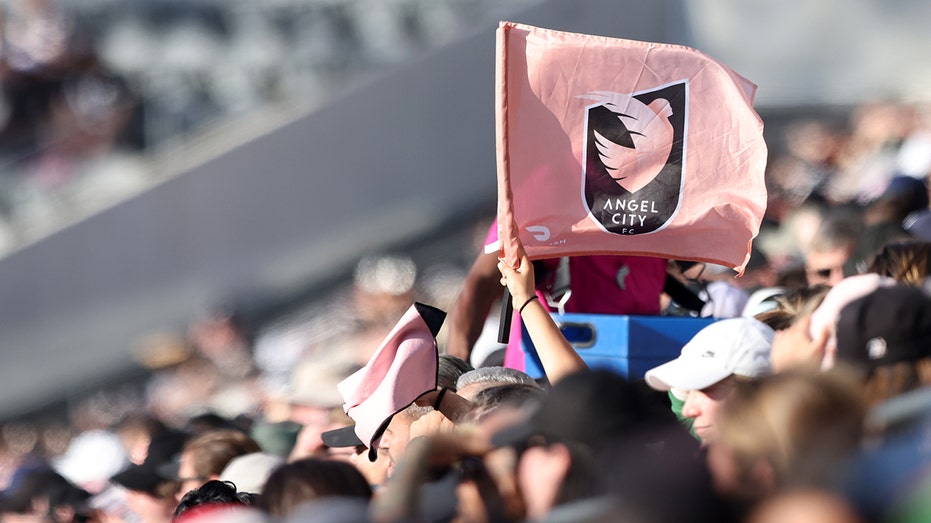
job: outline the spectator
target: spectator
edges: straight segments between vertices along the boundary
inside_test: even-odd
[[[525,254],[521,259],[519,267],[513,268],[501,261],[497,265],[501,275],[501,284],[508,287],[515,310],[527,330],[539,356],[545,375],[550,383],[555,383],[565,376],[587,369],[587,365],[565,338],[541,301],[535,289],[535,268]]]
[[[291,460],[319,455],[324,449],[320,436],[322,432],[351,424],[352,421],[343,410],[343,399],[337,388],[337,384],[358,370],[361,366],[352,361],[339,358],[317,356],[308,358],[301,362],[293,372],[291,377],[292,385],[289,397],[290,413],[290,420],[302,426],[289,456]]]
[[[86,503],[90,496],[88,492],[75,486],[63,477],[44,464],[26,464],[17,470],[10,485],[0,498],[0,517],[4,521],[54,521],[59,517],[68,523],[76,518],[80,519],[89,517],[89,511]]]
[[[329,431],[322,434],[322,440],[329,450],[328,457],[332,459],[342,459],[348,453],[348,461],[360,471],[374,490],[384,485],[388,477],[389,458],[386,451],[378,449],[375,460],[369,460],[368,449],[355,433],[355,426],[350,426]]]
[[[190,516],[195,511],[201,511],[218,507],[241,506],[249,506],[253,504],[253,495],[246,493],[237,492],[235,485],[229,482],[211,480],[185,494],[180,501],[174,512],[173,521],[180,521],[186,518],[181,517],[186,514]],[[214,517],[218,517],[215,511],[210,513]]]
[[[457,399],[453,400],[452,396],[456,393],[458,380],[462,374],[473,370],[470,364],[458,357],[447,354],[440,354],[438,358],[437,381],[437,389],[436,396],[429,393],[419,398],[407,410],[409,416],[412,420],[409,439],[417,436],[431,433],[440,430],[452,430],[453,424],[460,421],[462,412],[453,408],[452,402],[462,405]],[[438,395],[444,390],[444,398],[448,393],[449,397],[443,406],[443,398]]]
[[[792,522],[849,523],[863,523],[861,519],[847,499],[837,493],[818,489],[801,489],[778,494],[770,497],[759,505],[747,518],[747,523],[783,523]]]
[[[115,432],[120,438],[125,449],[129,461],[136,464],[141,464],[145,458],[153,435],[167,430],[164,424],[154,416],[143,413],[131,414],[120,421],[115,428]]]
[[[533,520],[558,516],[565,521],[581,520],[590,509],[600,515],[585,521],[599,521],[609,517],[614,506],[605,497],[605,485],[599,465],[603,456],[608,455],[621,446],[643,454],[650,446],[661,447],[670,435],[680,433],[673,417],[667,410],[658,408],[637,386],[606,370],[570,374],[554,385],[549,395],[529,419],[496,435],[494,442],[513,445],[517,451],[516,481],[522,494],[527,518]]]
[[[346,462],[308,458],[281,466],[270,475],[261,493],[259,505],[271,516],[277,518],[285,518],[300,507],[305,502],[333,496],[351,497],[369,500],[373,494],[371,488],[360,472]]]
[[[482,390],[493,386],[515,384],[536,385],[536,381],[531,377],[522,371],[507,367],[494,366],[490,367],[482,367],[462,374],[457,381],[456,390],[459,395],[467,399],[471,399]]]
[[[867,206],[863,215],[863,229],[858,239],[856,247],[845,270],[848,275],[865,272],[870,262],[883,245],[893,241],[903,241],[912,237],[904,228],[903,223],[907,215],[916,210],[928,207],[928,189],[924,182],[908,176],[897,176],[891,180],[885,192]]]
[[[475,395],[472,401],[473,406],[468,419],[474,423],[480,423],[488,416],[498,412],[509,406],[519,409],[527,405],[542,401],[546,396],[546,391],[536,384],[508,384],[485,388]]]
[[[776,331],[781,331],[790,328],[799,317],[809,314],[820,304],[831,287],[824,284],[802,287],[774,296],[775,307],[767,311],[753,315],[754,318],[765,323]]]
[[[678,395],[670,394],[674,411],[680,419],[689,419],[696,435],[705,444],[717,436],[716,417],[719,407],[741,384],[771,373],[770,352],[775,331],[758,320],[746,318],[733,318],[712,323],[701,330],[684,346],[679,357],[667,363],[649,370],[645,376],[646,383],[657,391],[683,391]],[[684,401],[680,401],[679,396],[683,393],[687,394]]]
[[[817,231],[808,248],[805,263],[807,279],[809,285],[824,283],[832,286],[836,284],[849,274],[845,273],[845,265],[852,257],[862,228],[859,219],[853,216],[848,212],[836,212],[825,217]]]
[[[874,406],[899,395],[931,384],[931,298],[919,289],[900,285],[878,289],[847,305],[841,310],[837,324],[837,360],[855,366],[863,371],[866,377],[865,389],[867,405]]]
[[[931,242],[915,240],[906,240],[902,241],[886,243],[874,257],[868,271],[892,278],[901,283],[917,287],[921,287],[925,282],[926,278],[931,274]]]
[[[268,477],[274,469],[285,463],[284,459],[277,455],[261,452],[255,452],[233,458],[224,468],[218,481],[232,483],[238,492],[256,494],[261,491]]]
[[[209,480],[217,480],[224,469],[232,459],[243,455],[260,451],[258,444],[242,431],[232,430],[217,430],[206,432],[186,442],[180,455],[180,459],[162,471],[180,483],[176,498],[178,502],[188,492],[202,485]]]
[[[167,430],[153,435],[144,461],[141,465],[133,464],[111,478],[111,482],[126,488],[126,505],[142,523],[165,523],[170,521],[177,503],[178,481],[174,479],[166,479],[161,472],[162,468],[172,466],[176,455],[180,452],[188,438],[187,434],[172,430]]]
[[[754,503],[775,492],[791,488],[833,488],[839,485],[843,463],[856,453],[862,440],[865,410],[861,391],[855,375],[838,368],[824,374],[811,368],[792,370],[760,378],[751,386],[728,398],[720,409],[717,419],[718,435],[708,446],[708,462],[718,488],[722,493],[748,503]]]
[[[837,319],[841,309],[849,303],[871,292],[877,288],[895,284],[893,279],[873,274],[864,274],[845,278],[828,291],[810,314],[802,312],[791,327],[779,333],[775,340],[771,356],[775,370],[779,371],[795,365],[812,365],[827,369],[833,366],[836,353],[836,345]]]
[[[705,303],[700,312],[701,317],[712,317],[717,319],[737,317],[741,315],[749,299],[749,294],[733,282],[735,274],[733,270],[721,265],[705,263],[697,265],[683,274],[690,279],[697,282],[700,287],[698,295]],[[689,275],[697,271],[696,275],[689,277]]]
[[[389,477],[393,474],[395,468],[405,451],[410,438],[411,425],[419,419],[425,412],[414,409],[407,408],[392,417],[380,441],[377,452],[382,453],[387,457],[388,461],[387,473]]]

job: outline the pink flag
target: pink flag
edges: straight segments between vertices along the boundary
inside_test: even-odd
[[[499,235],[507,261],[516,267],[521,244],[531,259],[587,254],[627,254],[710,262],[730,266],[742,273],[750,255],[751,240],[758,234],[766,203],[764,176],[767,152],[762,133],[762,122],[751,106],[756,86],[715,60],[691,48],[554,31],[502,21],[497,33],[496,101]]]

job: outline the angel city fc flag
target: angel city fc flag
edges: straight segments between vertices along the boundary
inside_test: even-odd
[[[502,21],[497,33],[496,102],[499,237],[508,262],[517,265],[520,244],[531,259],[587,254],[629,254],[718,263],[742,272],[749,258],[751,241],[758,233],[766,202],[764,175],[767,151],[762,134],[762,122],[751,106],[756,86],[715,60],[689,47],[566,33]]]

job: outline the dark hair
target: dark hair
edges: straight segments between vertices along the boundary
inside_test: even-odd
[[[214,412],[208,412],[196,415],[188,419],[185,427],[187,432],[195,435],[199,435],[208,432],[223,430],[237,430],[245,432],[242,428],[238,426],[232,421]]]
[[[44,462],[37,464],[24,464],[14,474],[9,486],[0,499],[0,513],[7,514],[27,514],[34,510],[34,504],[37,499],[46,498],[48,507],[47,515],[51,516],[59,508],[70,508],[74,513],[74,518],[79,520],[86,517],[87,505],[90,495],[87,491],[71,483],[65,478],[50,468]]]
[[[472,366],[466,361],[458,357],[446,354],[441,354],[438,356],[437,369],[437,387],[450,389],[455,393],[458,379],[462,374],[474,370]],[[403,411],[414,421],[434,410],[432,407],[420,406],[412,404]]]
[[[253,496],[248,493],[239,493],[233,483],[228,481],[211,480],[201,486],[186,493],[182,498],[173,515],[173,521],[189,510],[206,505],[239,505],[248,506],[253,504]]]
[[[591,448],[583,444],[571,442],[556,443],[556,445],[564,445],[570,456],[569,466],[556,494],[555,505],[559,505],[575,501],[597,497],[604,494],[604,485],[597,473],[596,460]]]
[[[455,393],[458,377],[467,372],[473,370],[472,364],[458,357],[447,354],[439,354],[438,359],[437,386],[452,389]]]
[[[266,482],[259,499],[259,506],[273,517],[282,518],[290,514],[299,506],[308,501],[330,496],[359,497],[368,500],[372,495],[371,487],[366,479],[353,465],[341,461],[307,458],[283,465],[273,471]]]

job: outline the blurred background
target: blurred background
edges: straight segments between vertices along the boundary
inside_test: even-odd
[[[494,30],[502,19],[576,32],[689,45],[717,58],[759,85],[757,101],[771,151],[769,222],[779,227],[785,212],[816,193],[835,202],[867,202],[881,193],[893,175],[927,176],[931,162],[931,130],[925,105],[931,97],[930,4],[919,0],[629,0],[8,0],[0,2],[0,395],[1,446],[40,444],[44,434],[67,433],[89,415],[101,424],[145,408],[171,420],[208,408],[230,417],[267,408],[262,399],[285,390],[293,363],[311,354],[338,351],[349,343],[377,343],[400,307],[415,298],[448,309],[493,217],[495,202],[494,123]],[[773,264],[797,261],[800,249],[776,234],[760,240]],[[58,423],[59,433],[36,429]]]

